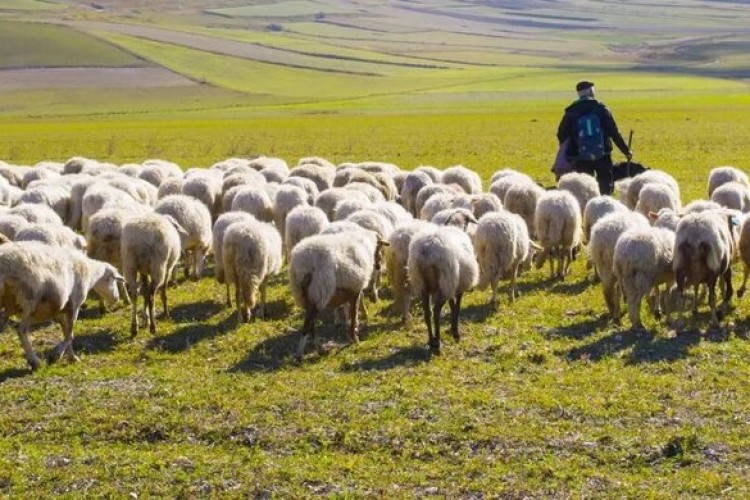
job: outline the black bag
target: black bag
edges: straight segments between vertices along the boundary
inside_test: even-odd
[[[631,162],[620,162],[613,165],[613,181],[615,181],[630,177],[632,177],[651,169],[639,163]]]

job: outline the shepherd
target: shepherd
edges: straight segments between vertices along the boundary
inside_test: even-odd
[[[564,152],[574,171],[591,175],[596,177],[601,194],[611,195],[614,189],[613,172],[613,164],[611,156],[613,141],[630,163],[632,156],[632,152],[621,135],[613,116],[607,107],[596,99],[594,83],[587,81],[581,81],[576,86],[578,98],[574,103],[567,107],[558,128],[557,137],[561,148],[566,147]]]

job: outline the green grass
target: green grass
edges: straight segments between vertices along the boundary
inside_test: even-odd
[[[0,69],[38,67],[77,67],[96,66],[109,67],[144,66],[145,62],[110,44],[70,28],[39,23],[0,21]]]
[[[356,13],[358,9],[351,7],[346,7],[341,5],[302,1],[284,1],[267,4],[253,5],[210,10],[208,12],[216,13],[222,15],[233,17],[270,17],[274,18],[279,17],[312,16],[320,13],[327,14],[349,14]]]
[[[56,10],[65,8],[65,5],[59,3],[54,1],[46,0],[3,0],[2,4],[0,4],[0,11],[4,10],[15,11],[29,11],[36,12],[34,11]]]

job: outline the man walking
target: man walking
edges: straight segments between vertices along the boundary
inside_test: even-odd
[[[566,154],[573,166],[574,171],[596,176],[601,194],[611,194],[613,190],[613,165],[611,157],[613,141],[630,162],[632,153],[620,133],[612,115],[605,105],[595,99],[594,83],[584,80],[576,85],[578,100],[566,108],[558,129],[557,137],[561,145],[567,140],[568,141]]]

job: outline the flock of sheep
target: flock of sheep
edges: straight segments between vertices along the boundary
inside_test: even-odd
[[[523,173],[506,168],[492,175],[489,192],[483,192],[480,175],[460,165],[441,170],[426,165],[406,172],[391,164],[376,162],[333,164],[322,158],[303,158],[291,170],[281,158],[229,159],[207,168],[183,169],[162,159],[118,166],[76,157],[64,163],[43,162],[31,167],[0,164],[0,305],[5,323],[12,314],[20,317],[18,331],[27,361],[33,370],[42,365],[27,336],[31,324],[53,320],[61,325],[65,337],[49,359],[77,359],[72,346],[73,328],[82,305],[92,290],[100,297],[102,311],[121,296],[132,305],[131,336],[138,335],[137,295],[144,297],[143,313],[152,334],[156,331],[154,300],[158,292],[164,313],[168,315],[167,285],[174,280],[178,261],[183,263],[186,275],[198,279],[213,254],[215,279],[226,286],[226,305],[237,308],[238,322],[265,315],[266,282],[288,263],[289,283],[295,302],[306,311],[297,357],[302,359],[308,340],[315,340],[315,319],[324,310],[333,309],[338,321],[348,321],[348,338],[357,342],[360,312],[366,316],[365,298],[377,299],[384,269],[394,298],[393,311],[407,321],[412,298],[420,298],[431,351],[440,352],[440,316],[446,301],[450,308],[450,334],[458,340],[462,294],[476,287],[492,287],[491,304],[496,306],[498,281],[509,279],[508,296],[514,301],[518,275],[533,264],[540,268],[549,260],[551,279],[563,280],[583,244],[588,244],[589,263],[601,283],[610,317],[618,323],[623,295],[633,327],[641,328],[640,304],[647,295],[655,316],[685,309],[685,287],[693,287],[692,308],[696,311],[701,299],[700,285],[705,285],[714,321],[720,321],[732,297],[731,265],[739,259],[745,264],[745,283],[750,265],[750,225],[742,214],[750,210],[750,183],[746,174],[730,166],[711,170],[707,199],[682,206],[678,183],[664,171],[649,170],[619,184],[620,200],[599,194],[595,179],[575,172],[561,177],[555,190],[544,189]],[[714,289],[720,280],[723,302],[717,309]]]

